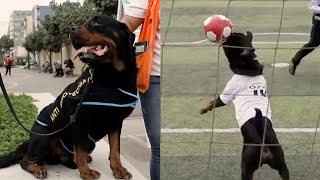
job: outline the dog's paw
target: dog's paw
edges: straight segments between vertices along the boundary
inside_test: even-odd
[[[89,169],[89,172],[90,176],[94,179],[98,179],[101,175],[99,172],[91,169]]]
[[[114,177],[117,179],[121,179],[128,180],[132,178],[132,174],[125,168],[122,166],[118,166],[120,167],[111,168],[113,172]]]
[[[204,114],[207,113],[208,110],[206,108],[202,108],[204,109],[201,109],[200,114]]]
[[[38,168],[33,172],[33,175],[38,179],[43,179],[47,178],[47,172],[45,168],[41,166],[36,167]]]
[[[92,180],[97,179],[99,178],[101,174],[97,171],[90,169],[89,170],[89,171],[84,174],[82,174],[80,175],[82,179],[87,180]]]

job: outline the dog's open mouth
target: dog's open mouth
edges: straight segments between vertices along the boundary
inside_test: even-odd
[[[105,55],[108,51],[109,50],[107,46],[105,45],[97,45],[95,46],[87,46],[81,47],[81,48],[77,50],[77,53],[74,58],[75,60],[78,56],[81,59],[89,57],[89,58],[94,55],[99,57]]]

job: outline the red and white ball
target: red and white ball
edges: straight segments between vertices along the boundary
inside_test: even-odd
[[[208,39],[213,42],[218,43],[222,40],[227,39],[230,35],[232,31],[232,27],[233,27],[231,20],[226,17],[222,15],[215,15],[208,17],[204,22],[204,31]]]

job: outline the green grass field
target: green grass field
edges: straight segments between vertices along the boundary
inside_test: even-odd
[[[225,14],[227,9],[228,1],[193,1],[175,0],[172,16],[169,26],[167,26],[173,0],[161,0],[161,37],[164,44],[162,54],[162,68],[161,123],[162,128],[183,129],[238,128],[233,107],[222,107],[206,115],[199,115],[199,110],[215,97],[215,93],[220,93],[232,75],[223,51],[216,46],[190,47],[176,46],[165,43],[199,41],[205,39],[202,27],[203,21],[206,17],[212,14]],[[277,128],[315,128],[319,120],[320,100],[320,51],[316,50],[307,56],[298,68],[295,77],[289,76],[288,67],[280,68],[273,68],[272,63],[288,63],[297,51],[303,44],[295,42],[308,41],[309,35],[282,34],[279,42],[290,42],[286,44],[280,44],[275,51],[275,45],[267,42],[276,42],[278,35],[262,34],[258,33],[267,33],[278,32],[282,5],[282,1],[234,1],[230,3],[229,17],[233,22],[235,31],[244,31],[249,30],[258,34],[254,36],[254,45],[257,55],[263,57],[264,75],[268,83],[268,93],[271,102],[273,126]],[[161,179],[169,180],[174,179],[200,179],[227,180],[240,179],[240,165],[242,145],[242,138],[240,132],[229,133],[161,133]],[[283,147],[292,179],[320,179],[320,170],[317,165],[320,161],[320,136],[312,132],[306,133],[296,132],[294,133],[276,133]],[[311,26],[311,15],[307,9],[308,1],[286,1],[283,16],[282,33],[309,33]],[[279,179],[278,173],[264,165],[255,175],[256,179]]]

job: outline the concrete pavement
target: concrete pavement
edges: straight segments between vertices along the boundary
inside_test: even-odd
[[[24,93],[32,96],[35,100],[34,104],[41,110],[45,106],[54,100],[57,95],[70,83],[74,81],[77,77],[69,78],[53,78],[51,74],[38,73],[37,71],[14,68],[12,70],[12,76],[3,76],[4,69],[0,68],[1,73],[8,91],[16,93]],[[140,105],[138,105],[134,112],[124,123],[121,138],[121,152],[123,165],[133,174],[134,178],[140,180],[149,179],[149,165],[151,153],[148,145],[143,122],[141,115]],[[100,179],[112,179],[112,173],[109,167],[109,163],[107,159],[109,152],[107,141],[101,141],[97,143],[97,147],[92,155],[94,160],[89,166],[93,169],[98,170],[102,175]],[[78,171],[71,170],[61,166],[48,166],[49,179],[80,179]],[[29,179],[29,174],[24,172],[18,165],[0,170],[0,179]],[[30,179],[34,179],[33,176],[30,175]]]

